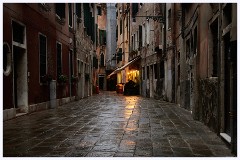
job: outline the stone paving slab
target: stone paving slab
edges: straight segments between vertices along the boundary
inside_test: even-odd
[[[200,122],[193,120],[190,112],[180,107],[175,104],[139,96],[125,96],[111,92],[100,92],[102,93],[61,106],[55,109],[51,109],[26,115],[3,122],[3,156],[6,157],[233,157],[230,150],[221,139],[213,132]]]

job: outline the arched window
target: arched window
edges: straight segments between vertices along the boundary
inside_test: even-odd
[[[104,65],[104,55],[105,54],[101,53],[101,61],[100,64],[102,68]]]
[[[11,58],[12,60],[11,56],[12,58],[11,54],[11,50],[8,44],[9,43],[4,42],[3,45],[3,71],[5,76],[8,76],[10,74],[11,70]]]

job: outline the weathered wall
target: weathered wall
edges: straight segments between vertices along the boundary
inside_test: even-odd
[[[107,16],[105,16],[107,20],[106,21],[105,26],[107,34],[107,38],[106,36],[107,41],[106,57],[106,62],[110,62],[106,64],[107,69],[112,69],[110,68],[116,67],[115,61],[112,61],[113,56],[116,52],[117,43],[116,40],[116,26],[117,22],[116,17],[116,8],[114,3],[107,3]]]
[[[218,132],[218,106],[219,108],[218,101],[218,79],[216,78],[206,78],[208,79],[203,79],[199,81],[199,106],[201,106],[198,110],[199,115],[199,119],[210,128],[214,131],[217,132]]]
[[[68,8],[66,4],[66,20],[63,25],[59,24],[56,20],[55,11],[55,4],[49,3],[50,10],[48,11],[44,10],[40,3],[24,4],[23,3],[19,4],[17,3],[13,4],[7,3],[9,4],[4,4],[4,41],[6,41],[11,45],[12,38],[11,22],[11,18],[18,21],[22,23],[26,26],[26,42],[27,46],[26,50],[27,60],[26,62],[27,66],[26,77],[28,75],[28,81],[27,85],[28,91],[28,95],[27,97],[29,105],[43,102],[47,102],[49,99],[49,86],[41,84],[39,79],[39,32],[47,37],[47,73],[52,75],[53,79],[57,79],[56,74],[56,41],[62,42],[62,54],[63,74],[69,75],[69,49],[73,49],[73,42],[71,45],[69,39],[72,38],[73,40],[73,34],[69,28],[68,23]],[[4,77],[4,84],[7,88],[4,89],[4,105],[7,108],[13,108],[13,78],[11,73],[8,77]],[[69,96],[69,85],[67,82],[65,93],[64,95],[61,90],[61,86],[57,86],[57,98]],[[73,86],[72,91],[74,97],[75,91]]]

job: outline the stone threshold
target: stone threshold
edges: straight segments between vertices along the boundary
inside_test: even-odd
[[[26,113],[18,113],[17,112],[16,117],[22,116],[28,114]]]

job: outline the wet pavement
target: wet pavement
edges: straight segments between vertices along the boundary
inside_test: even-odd
[[[128,96],[118,95],[114,92],[102,92],[98,95],[94,95],[90,97],[61,106],[56,109],[51,109],[23,116],[7,121],[3,123],[3,156],[6,157],[70,157],[201,157],[228,156],[232,157],[230,150],[218,136],[207,127],[200,122],[193,120],[190,112],[179,107],[175,104],[143,97],[139,96]]]

